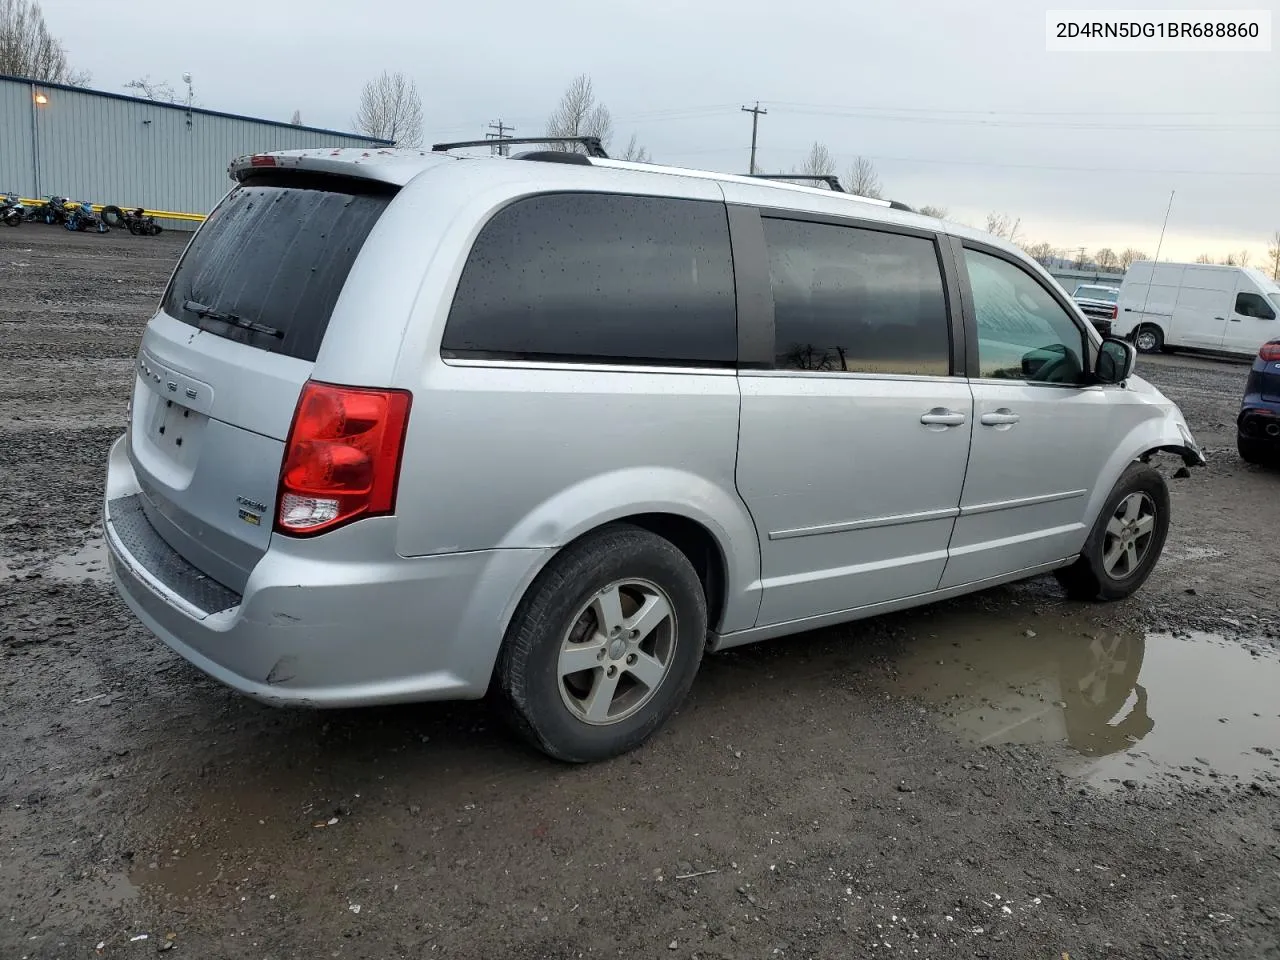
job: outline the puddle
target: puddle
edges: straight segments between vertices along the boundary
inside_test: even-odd
[[[84,581],[109,582],[110,578],[106,546],[100,533],[92,529],[83,543],[74,549],[51,557],[47,555],[34,555],[19,562],[12,559],[0,558],[0,581],[37,573],[47,579],[65,582],[79,582]]]
[[[99,534],[91,537],[75,551],[58,555],[40,568],[44,577],[64,581],[78,581],[86,579],[98,581],[106,581],[110,579],[105,541]]]
[[[898,666],[898,691],[935,703],[945,721],[980,743],[1062,744],[1069,748],[1065,771],[1100,786],[1115,786],[1126,780],[1194,784],[1247,782],[1256,778],[1280,780],[1280,660],[1267,650],[1255,655],[1239,643],[1201,632],[1186,640],[1163,634],[1107,630],[1082,620],[1035,618],[1026,622],[977,616],[948,621],[938,633],[911,642]]]

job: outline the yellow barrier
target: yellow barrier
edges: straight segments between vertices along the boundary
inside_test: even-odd
[[[190,213],[153,210],[145,207],[146,215],[162,219],[168,219],[195,222],[202,222],[206,219],[205,215]],[[45,200],[19,198],[22,204],[31,207],[41,207],[45,206]],[[91,209],[96,212],[100,212],[107,205],[97,204],[90,204]],[[78,200],[67,204],[69,208],[73,209],[79,206]],[[120,206],[122,211],[136,208]]]

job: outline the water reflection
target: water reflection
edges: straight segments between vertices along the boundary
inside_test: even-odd
[[[1080,756],[1070,767],[1095,779],[1132,778],[1157,772],[1183,779],[1280,775],[1280,661],[1272,654],[1204,633],[1185,639],[1130,630],[1112,630],[1071,618],[1028,618],[1026,623],[984,616],[948,617],[934,621],[928,635],[907,643],[895,683],[901,691],[934,702],[944,718],[978,742],[1062,743]]]

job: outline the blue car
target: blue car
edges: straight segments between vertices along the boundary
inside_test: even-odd
[[[1249,463],[1280,463],[1280,337],[1262,344],[1248,378],[1239,416],[1237,445],[1240,456]]]

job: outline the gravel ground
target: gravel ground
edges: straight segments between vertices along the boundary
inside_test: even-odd
[[[133,620],[105,580],[95,527],[107,444],[120,433],[137,339],[181,248],[182,237],[83,236],[31,226],[0,234],[0,814],[0,958],[145,957],[156,951],[217,958],[923,957],[1062,958],[1280,958],[1280,750],[1275,572],[1280,558],[1279,474],[1245,466],[1234,454],[1234,412],[1245,374],[1242,365],[1180,356],[1141,360],[1140,370],[1179,403],[1213,462],[1172,484],[1175,524],[1164,558],[1140,595],[1112,606],[1067,604],[1048,578],[937,606],[710,657],[680,715],[642,751],[585,769],[553,765],[514,742],[478,702],[325,713],[271,710],[229,693],[177,659]]]

